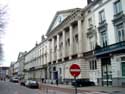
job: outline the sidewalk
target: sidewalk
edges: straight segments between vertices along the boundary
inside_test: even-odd
[[[124,92],[125,94],[125,88],[119,87],[109,87],[95,86],[90,86],[88,87],[78,87],[78,91],[87,92],[102,92],[106,93],[119,92]],[[60,88],[67,89],[74,90],[74,87],[70,85],[65,85],[59,84],[58,86],[54,84],[41,84],[44,86],[52,87],[57,89]]]

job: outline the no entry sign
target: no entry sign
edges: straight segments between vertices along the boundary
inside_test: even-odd
[[[72,64],[70,67],[70,71],[71,75],[75,77],[79,76],[80,72],[80,66],[76,64]]]

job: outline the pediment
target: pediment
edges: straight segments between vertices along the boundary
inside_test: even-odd
[[[73,9],[66,10],[60,11],[58,11],[55,15],[51,23],[47,32],[48,34],[50,32],[56,27],[60,24],[70,15],[76,10],[79,8],[75,8]]]

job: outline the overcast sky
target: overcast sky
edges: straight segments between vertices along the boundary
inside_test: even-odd
[[[4,60],[3,65],[9,66],[11,62],[12,61],[16,61],[18,56],[18,53],[21,51],[28,51],[32,49],[35,45],[36,41],[40,42],[42,33],[43,34],[46,34],[46,32],[56,12],[60,10],[64,10],[74,8],[81,8],[85,7],[86,3],[87,0],[0,0],[0,3],[4,4],[8,4],[8,12],[9,18],[7,28],[5,32],[4,39],[3,38],[4,56]]]

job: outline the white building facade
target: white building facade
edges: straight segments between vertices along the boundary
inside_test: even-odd
[[[96,85],[109,86],[124,86],[125,81],[124,78],[125,62],[124,64],[125,54],[125,14],[125,6],[124,8],[125,1],[123,0],[93,0],[89,5],[83,9],[75,9],[57,12],[48,30],[47,35],[49,43],[49,54],[50,60],[47,62],[49,63],[48,70],[50,74],[48,78],[49,79],[53,81],[57,79],[61,82],[71,81],[73,78],[69,71],[69,67],[73,64],[75,63],[81,66],[81,73],[79,77],[78,78],[84,79],[88,79],[95,82]]]
[[[73,9],[61,11],[57,12],[50,26],[46,35],[47,35],[48,41],[49,42],[48,46],[49,50],[48,57],[50,58],[48,62],[49,65],[47,66],[49,67],[48,70],[50,74],[49,74],[48,78],[53,84],[58,78],[59,83],[61,83],[70,82],[73,78],[73,76],[71,76],[69,69],[71,65],[75,63],[79,65],[81,68],[81,73],[79,77],[78,78],[88,79],[89,76],[87,71],[88,67],[87,62],[86,64],[84,57],[83,59],[84,46],[83,46],[85,35],[83,31],[84,25],[83,27],[84,19],[83,10],[78,8],[74,9]]]
[[[125,74],[125,31],[125,5],[124,7],[125,1],[123,0],[95,0],[95,2],[94,2],[87,7],[85,15],[86,20],[84,21],[87,22],[87,23],[85,27],[85,31],[87,36],[86,51],[89,51],[85,53],[86,60],[88,61],[90,67],[89,68],[89,76],[90,80],[94,81],[96,84],[106,86],[125,86],[125,78],[124,80]]]
[[[81,67],[81,72],[79,76],[78,75],[78,79],[87,79],[93,81],[96,85],[109,86],[125,86],[125,8],[124,3],[125,5],[125,0],[88,0],[88,4],[89,3],[86,7],[82,9],[78,8],[60,11],[57,12],[46,34],[47,38],[45,39],[43,36],[41,43],[38,44],[25,55],[25,65],[24,63],[25,79],[45,80],[48,83],[53,83],[57,80],[61,83],[65,83],[69,82],[69,83],[74,79],[71,75],[69,70],[71,65],[73,64],[77,64]]]
[[[24,66],[25,60],[25,56],[27,52],[26,51],[24,52],[19,52],[19,53],[17,60],[18,64],[19,62],[19,66],[18,77],[20,79],[24,79]]]
[[[38,44],[36,44],[36,46],[27,53],[25,57],[24,72],[25,70],[25,79],[32,79],[40,81],[42,79],[46,79],[47,77],[47,64],[46,66],[47,62],[46,64],[47,60],[47,42],[45,38],[43,41],[42,39],[42,42]]]

